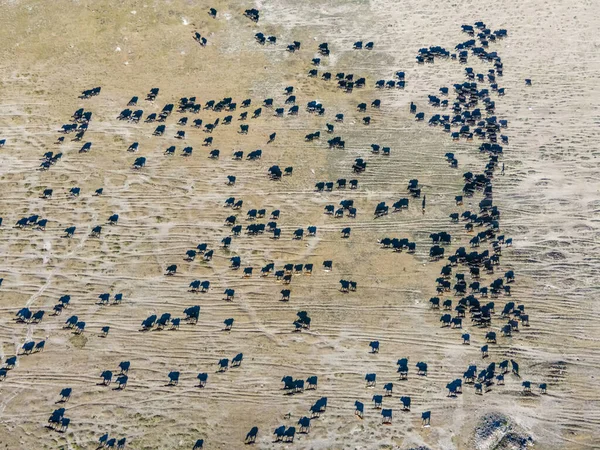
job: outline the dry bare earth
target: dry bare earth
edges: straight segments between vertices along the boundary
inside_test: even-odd
[[[5,1],[0,4],[1,77],[0,94],[0,138],[8,139],[1,155],[0,246],[2,265],[0,349],[4,358],[14,354],[26,340],[48,339],[45,352],[23,357],[0,387],[0,444],[8,448],[93,448],[101,433],[127,438],[130,448],[191,448],[197,438],[205,438],[206,448],[241,448],[245,433],[256,424],[260,429],[257,448],[277,448],[270,433],[280,424],[293,425],[321,395],[329,398],[327,412],[293,443],[294,448],[494,448],[494,441],[475,438],[477,420],[489,412],[502,413],[540,448],[595,448],[600,437],[598,321],[593,308],[598,288],[598,115],[596,81],[599,70],[596,35],[598,7],[591,2],[500,2],[480,11],[476,2],[268,2],[259,5],[222,2],[66,2]],[[524,379],[549,383],[549,394],[523,397],[520,380],[514,377],[481,398],[469,387],[456,399],[447,398],[445,385],[473,363],[484,366],[478,350],[485,331],[467,327],[474,344],[462,347],[459,330],[439,329],[439,315],[427,309],[442,262],[428,263],[429,233],[448,229],[454,238],[450,253],[471,238],[448,220],[465,171],[481,172],[487,158],[478,154],[477,143],[452,143],[447,135],[415,122],[407,107],[412,100],[431,116],[425,95],[463,79],[463,67],[448,60],[420,67],[413,60],[422,45],[452,46],[466,39],[459,25],[477,20],[509,30],[509,37],[494,46],[504,60],[506,97],[497,101],[498,115],[509,119],[511,144],[505,151],[506,176],[494,179],[495,201],[502,212],[502,231],[516,240],[512,250],[505,251],[499,273],[513,268],[518,276],[512,300],[525,304],[533,325],[491,347],[490,360],[517,359]],[[184,96],[197,95],[199,102],[230,96],[239,103],[250,96],[255,104],[270,96],[281,106],[286,85],[294,85],[300,106],[316,98],[327,108],[324,120],[305,113],[276,120],[266,108],[261,119],[249,120],[250,134],[238,135],[236,121],[212,133],[222,159],[209,161],[202,131],[185,127],[194,156],[180,158],[183,143],[174,139],[178,113],[169,118],[164,138],[150,137],[155,125],[122,123],[114,119],[133,94],[142,98],[152,86],[162,89],[156,103],[139,102],[146,115]],[[228,252],[217,248],[226,234],[222,203],[229,195],[245,200],[239,219],[246,226],[245,212],[252,207],[281,210],[282,239],[238,236]],[[290,303],[278,302],[281,287],[272,277],[244,279],[227,265],[234,254],[256,270],[267,263],[315,263],[313,276],[294,276]],[[328,42],[332,52],[323,70],[366,76],[368,87],[345,96],[330,83],[305,77],[319,42]],[[85,140],[94,142],[90,154],[78,154],[78,142],[54,148],[57,130],[79,106],[95,113]],[[419,178],[429,201],[425,216],[414,201],[409,210],[373,221],[374,204],[403,197],[410,178]],[[196,304],[203,307],[199,323],[173,332],[137,332],[140,322],[150,314],[181,316],[183,308]],[[370,163],[357,191],[314,194],[313,183],[351,177],[350,165],[360,155]],[[14,313],[24,306],[48,311],[62,294],[71,294],[73,304],[63,315],[29,326],[13,322]],[[325,142],[304,143],[304,134],[321,129],[340,111],[347,117],[335,130],[347,142],[345,151],[327,151]],[[73,424],[64,435],[49,431],[44,426],[62,387],[75,391],[66,407]],[[115,370],[122,359],[133,363],[126,391],[97,386],[101,370]],[[395,385],[393,398],[383,400],[395,413],[393,426],[381,426],[380,412],[370,409],[370,397],[391,380]],[[280,378],[319,375],[319,390],[293,396],[282,395]],[[321,214],[324,205],[353,197],[360,213],[356,219],[334,219]],[[385,236],[407,237],[417,242],[416,256],[379,249],[376,240]],[[185,263],[182,255],[202,241],[216,249],[212,263]],[[396,70],[407,71],[407,89],[381,92],[373,88],[375,79],[390,79]],[[11,228],[17,219],[35,213],[50,220],[45,233]],[[88,322],[85,338],[77,338],[61,327],[70,313]],[[355,104],[383,100],[369,127],[363,126]],[[220,375],[215,373],[217,359],[231,357],[243,351],[243,366]],[[274,164],[294,167],[294,175],[279,182],[267,182],[266,169]],[[63,160],[46,172],[35,171],[45,151],[63,151]],[[307,310],[313,321],[310,332],[291,333],[296,311]],[[106,227],[101,239],[91,239],[88,232],[116,212],[121,218],[117,227]],[[235,162],[228,157],[235,150],[250,151],[262,147],[263,160]],[[124,292],[123,306],[98,307],[97,294]],[[395,360],[410,357],[411,374],[406,382],[396,382]],[[317,238],[291,241],[294,228],[318,225]],[[192,295],[186,288],[193,279],[211,280],[211,292]],[[358,281],[359,292],[345,295],[337,290],[340,277]],[[259,46],[252,37],[258,30],[278,37],[276,46]],[[102,95],[86,101],[76,99],[81,89],[102,85]],[[390,158],[369,155],[370,143],[392,146]],[[442,156],[449,150],[458,155],[459,171],[448,168]],[[372,52],[350,50],[357,39],[376,42]],[[400,414],[399,395],[412,396],[413,412]],[[421,360],[429,363],[429,377],[416,377],[413,364]],[[262,11],[257,25],[241,16],[252,5]],[[366,372],[378,373],[377,389],[365,389],[363,378]],[[148,158],[146,169],[135,173],[129,168],[137,155]],[[179,387],[165,387],[170,370],[182,371]],[[201,49],[190,37],[194,29],[206,36],[210,45]],[[355,399],[367,404],[363,422],[353,416]],[[420,412],[432,410],[432,427],[421,428]],[[302,42],[302,51],[291,55],[284,48],[294,39]],[[209,372],[207,388],[196,388],[197,372]],[[233,304],[221,300],[225,287],[237,290]],[[380,354],[368,355],[368,341],[380,340]],[[236,318],[232,332],[221,332],[223,319]],[[73,240],[61,239],[63,229],[78,226]],[[177,276],[164,277],[166,266],[179,264]],[[45,187],[55,189],[51,201],[38,198]],[[320,263],[333,258],[334,271],[321,272]],[[227,114],[202,111],[205,123]],[[340,240],[339,229],[352,226],[351,239]],[[72,186],[82,187],[79,199],[66,198]],[[133,141],[141,143],[138,155],[125,152]],[[177,145],[177,157],[162,156],[169,145]],[[239,177],[235,187],[224,186],[228,174]],[[205,14],[211,5],[220,11],[216,21]],[[101,326],[111,326],[108,338],[98,338]],[[276,130],[277,140],[266,146],[267,135]],[[104,197],[90,196],[97,187],[104,187]],[[526,89],[522,79],[533,78],[534,86]],[[477,208],[478,197],[461,210]],[[478,72],[488,66],[470,60]]]

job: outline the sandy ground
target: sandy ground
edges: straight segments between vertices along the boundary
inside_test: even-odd
[[[207,449],[240,449],[250,427],[260,427],[256,448],[357,449],[392,448],[470,449],[521,448],[504,436],[511,430],[539,449],[600,448],[600,322],[595,311],[599,274],[598,81],[598,5],[591,1],[504,1],[482,6],[476,2],[282,1],[260,3],[171,1],[0,1],[0,137],[8,141],[0,151],[0,278],[0,356],[13,356],[25,341],[46,339],[46,351],[22,357],[0,386],[0,449],[89,449],[103,433],[128,440],[128,449],[188,449],[201,437]],[[447,219],[451,212],[477,208],[479,195],[458,208],[454,203],[465,171],[480,173],[487,159],[477,151],[478,142],[452,142],[446,133],[415,122],[407,107],[412,100],[430,117],[427,95],[464,80],[462,66],[449,60],[419,67],[413,58],[421,46],[440,45],[450,48],[467,39],[459,25],[478,20],[509,31],[509,37],[493,45],[503,58],[505,97],[497,100],[497,115],[509,120],[510,145],[505,148],[506,176],[494,179],[494,200],[501,210],[501,232],[514,238],[514,247],[504,250],[499,274],[513,268],[517,276],[512,298],[497,298],[497,306],[511,300],[525,305],[532,325],[490,347],[490,359],[480,359],[485,330],[464,326],[472,336],[472,346],[461,346],[461,330],[440,329],[439,314],[428,309],[442,262],[428,261],[429,233],[445,230],[453,234],[452,252],[472,237]],[[145,116],[184,96],[196,96],[201,103],[230,96],[238,103],[252,97],[251,113],[268,96],[283,107],[287,85],[293,85],[301,110],[297,117],[274,118],[266,107],[260,119],[248,119],[249,135],[237,134],[239,107],[231,125],[217,126],[212,147],[202,147],[206,132],[186,126],[186,143],[174,139],[179,112],[170,116],[164,137],[151,137],[155,124],[119,122],[116,117],[134,94]],[[237,220],[246,227],[248,208],[281,209],[282,238],[239,236],[227,251],[218,246],[229,231],[222,222],[232,212],[221,205],[229,195],[245,201]],[[457,398],[447,398],[446,383],[461,376],[469,364],[485,365],[509,358],[520,361],[522,379],[508,375],[506,383],[479,397],[470,386]],[[367,87],[344,95],[332,83],[306,77],[320,42],[328,42],[332,52],[319,71],[354,73],[367,78]],[[80,142],[53,145],[60,127],[80,106],[94,113],[85,141],[94,142],[91,153],[79,154]],[[268,263],[315,263],[312,276],[294,275],[289,303],[279,302],[281,284],[256,273]],[[140,322],[149,315],[170,312],[175,318],[191,305],[201,305],[200,321],[176,331],[138,332]],[[417,177],[429,202],[425,215],[415,200],[407,210],[373,221],[374,204],[406,196],[406,182]],[[274,427],[294,425],[322,395],[328,397],[328,410],[291,444],[271,443]],[[313,192],[314,183],[353,177],[350,166],[356,157],[366,157],[369,165],[356,191]],[[63,387],[74,388],[65,410],[72,423],[65,434],[44,427]],[[124,360],[132,361],[128,386],[122,392],[99,384],[101,370],[113,370]],[[319,376],[319,389],[292,396],[282,394],[280,379]],[[483,440],[474,431],[483,416],[493,413],[509,417],[510,426]],[[394,425],[384,425],[370,398],[394,381],[394,394],[383,403],[394,410]],[[334,219],[322,213],[324,205],[354,198],[358,211],[357,219]],[[335,132],[346,140],[346,150],[327,150],[324,127],[339,111],[346,116]],[[407,237],[418,243],[415,255],[379,249],[378,238]],[[375,90],[374,82],[399,70],[406,71],[406,90]],[[212,262],[184,262],[185,252],[204,241],[216,251]],[[20,217],[33,214],[50,220],[45,232],[12,228]],[[13,319],[17,309],[47,310],[41,325],[18,324]],[[294,175],[277,182],[267,181],[266,170],[272,165],[294,166]],[[63,159],[46,173],[36,170],[45,151],[63,151]],[[217,375],[216,361],[244,352],[242,366]],[[256,271],[251,279],[229,269],[229,257],[237,255]],[[310,331],[292,333],[295,314],[304,309],[313,318]],[[548,382],[548,394],[522,395],[521,381]],[[83,337],[61,327],[72,313],[88,324]],[[121,217],[116,227],[105,226],[101,239],[90,238],[90,230],[116,212]],[[263,149],[261,161],[231,161],[232,151]],[[395,360],[408,356],[412,368],[408,381],[397,381]],[[98,294],[123,292],[122,306],[97,306]],[[60,316],[48,315],[59,296],[71,294],[71,306]],[[293,229],[318,225],[317,237],[291,240]],[[195,279],[211,281],[209,293],[191,294],[186,288]],[[324,118],[303,110],[309,100],[320,100],[327,110]],[[259,46],[252,37],[259,31],[279,38],[275,46]],[[85,101],[76,98],[81,90],[102,85],[102,95]],[[358,281],[357,293],[339,293],[339,278]],[[382,109],[359,113],[355,105],[381,98]],[[371,142],[392,147],[391,157],[370,155]],[[241,16],[244,9],[256,6],[262,13],[258,25]],[[374,51],[351,51],[353,41],[375,41]],[[459,169],[450,169],[443,157],[448,150],[458,155]],[[399,396],[412,396],[412,412],[401,413]],[[364,374],[377,373],[377,388],[365,389]],[[179,386],[167,387],[167,373],[181,371]],[[364,420],[354,417],[354,400],[365,402]],[[416,361],[429,363],[428,377],[416,376]],[[295,39],[302,42],[301,51],[289,55],[284,47]],[[421,411],[432,410],[431,428],[421,427]],[[130,170],[138,155],[149,160],[143,171]],[[161,88],[155,103],[142,100],[151,87]],[[228,114],[204,111],[197,116],[208,122]],[[209,40],[203,49],[191,37],[196,29]],[[303,135],[321,129],[321,141],[304,142]],[[197,373],[209,372],[207,387],[197,388]],[[222,301],[224,288],[236,289],[234,302]],[[236,319],[231,332],[221,331],[224,318]],[[73,239],[62,238],[65,227],[78,226]],[[368,354],[371,340],[380,340],[380,353]],[[175,277],[163,276],[169,264],[179,265]],[[194,147],[190,158],[179,157],[184,144]],[[321,271],[322,260],[333,260],[334,271]],[[341,240],[339,231],[351,225],[351,239]],[[169,145],[177,145],[176,157],[162,155]],[[81,187],[79,198],[67,198],[69,188]],[[44,188],[55,190],[51,200],[39,198]],[[125,151],[134,140],[140,143],[136,155]],[[235,187],[225,186],[227,174],[238,177]],[[220,160],[207,159],[213,148],[221,149]],[[470,66],[487,71],[487,65],[471,59]],[[206,15],[209,6],[218,9],[217,20]],[[111,326],[107,338],[99,337],[101,326]],[[271,132],[277,131],[275,143],[265,144]],[[360,122],[366,114],[373,118],[369,127]],[[503,322],[495,318],[492,329],[498,332]],[[91,196],[101,186],[105,195]]]

